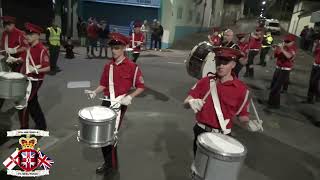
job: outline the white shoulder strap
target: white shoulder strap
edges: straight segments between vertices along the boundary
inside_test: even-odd
[[[136,88],[135,86],[137,77],[138,70],[138,66],[136,66],[134,76],[133,82],[133,86],[131,87]]]
[[[217,91],[216,81],[212,79],[211,81],[210,79],[210,90],[214,106],[214,108],[216,112],[216,114],[218,118],[220,126],[223,132],[226,132],[227,130],[226,125],[227,127],[227,124],[223,116],[222,110],[221,107],[220,102]]]
[[[112,100],[113,101],[115,100],[115,92],[114,87],[113,72],[113,66],[111,63],[109,70],[109,86],[110,98],[112,101],[111,102],[112,106],[113,104]]]
[[[245,97],[242,104],[236,114],[237,115],[239,115],[243,108],[247,102],[249,97],[249,90],[247,90],[246,93]]]

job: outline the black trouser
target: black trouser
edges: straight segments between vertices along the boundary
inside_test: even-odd
[[[193,128],[194,136],[193,147],[194,157],[195,157],[197,149],[197,144],[196,144],[198,136],[202,134],[203,133],[208,132],[206,131],[200,127],[196,124]]]
[[[118,167],[117,147],[112,144],[101,148],[103,154],[104,162],[105,160],[105,165],[109,168],[117,169]],[[121,106],[121,114],[119,126],[120,128],[121,124],[121,123],[127,108],[127,106]],[[110,107],[110,104],[111,105],[109,101],[103,101],[101,106]]]
[[[271,88],[269,96],[268,104],[269,106],[278,107],[280,106],[280,99],[281,89],[288,78],[290,73],[290,71],[286,70],[282,70],[277,68],[274,73],[273,78],[271,85]]]
[[[239,74],[241,70],[243,67],[243,66],[238,60],[234,69],[234,74],[235,72],[236,77],[239,77]]]
[[[153,49],[153,43],[156,49],[156,37],[153,35],[151,35],[150,49]]]
[[[266,65],[266,63],[265,58],[268,53],[270,49],[270,47],[264,47],[266,48],[262,48],[260,54],[260,64],[262,65]]]
[[[157,37],[155,41],[155,48],[159,48],[160,50],[162,47],[162,45],[161,38],[159,38]]]
[[[316,97],[318,101],[319,99],[320,101],[320,66],[313,66],[310,76],[308,92],[308,101],[311,102],[315,99],[313,98]]]
[[[246,65],[246,74],[247,76],[252,77],[254,76],[254,66],[253,68],[254,60],[255,56],[260,52],[258,51],[254,51],[250,50],[248,54],[248,63]]]
[[[22,110],[19,110],[19,114],[20,126],[21,129],[28,129],[29,127],[29,112],[31,116],[35,123],[35,129],[46,130],[47,127],[45,118],[40,105],[38,101],[38,96],[37,94],[40,87],[41,87],[42,81],[32,81],[32,88],[30,96],[28,102],[28,106]]]
[[[50,59],[50,66],[51,70],[56,70],[57,68],[57,62],[59,57],[60,47],[61,46],[57,46],[49,45]]]
[[[133,53],[132,57],[133,55],[133,62],[136,63],[140,55],[140,53]]]
[[[288,89],[290,81],[290,72],[292,71],[289,71],[289,74],[283,85],[282,90],[286,92],[287,90],[288,92]]]

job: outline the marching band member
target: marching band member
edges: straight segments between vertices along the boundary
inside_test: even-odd
[[[308,92],[307,99],[308,100],[304,102],[306,103],[312,104],[314,103],[314,99],[318,102],[320,102],[320,88],[319,90],[320,84],[320,36],[319,36],[315,38],[317,39],[315,43],[314,56],[315,59],[314,62],[310,76]]]
[[[208,39],[212,46],[220,46],[221,44],[221,40],[222,42],[221,37],[221,35],[219,33],[219,28],[215,27],[214,29],[213,27],[213,33],[212,35],[208,35]]]
[[[238,50],[240,49],[238,45],[237,44],[233,42],[234,32],[230,29],[228,29],[224,31],[223,36],[223,40],[221,46],[221,47],[225,47],[232,48]]]
[[[261,48],[262,38],[262,28],[258,28],[260,27],[256,28],[256,32],[252,33],[251,33],[249,41],[249,49],[248,58],[248,62],[246,66],[246,71],[244,76],[253,78],[254,76],[254,59],[259,52]]]
[[[297,51],[297,46],[296,48],[295,41],[296,37],[294,35],[290,34],[285,36],[284,41],[283,43],[278,45],[279,46],[275,46],[274,55],[276,59],[276,67],[271,85],[271,88],[268,102],[269,108],[280,108],[280,95],[282,86],[288,81],[290,73],[292,69],[296,55]]]
[[[241,52],[243,56],[244,57],[241,57],[237,63],[236,67],[234,69],[235,74],[238,78],[239,76],[239,74],[244,65],[246,65],[247,64],[248,56],[247,57],[248,53],[249,43],[247,42],[245,36],[247,35],[244,33],[240,33],[236,35],[238,39],[238,42],[237,42],[239,49]]]
[[[43,31],[42,27],[29,23],[25,23],[26,33],[26,39],[30,46],[27,51],[23,52],[22,56],[23,65],[22,63],[21,73],[26,75],[31,83],[31,88],[26,91],[30,91],[27,95],[29,94],[29,97],[26,97],[27,106],[23,109],[19,111],[19,119],[21,124],[21,129],[29,129],[29,112],[35,123],[35,129],[46,130],[47,128],[45,117],[38,101],[38,92],[43,82],[46,73],[50,72],[50,63],[48,50],[46,48],[40,41],[40,35]]]
[[[86,90],[85,93],[89,94],[92,99],[99,93],[103,92],[105,97],[109,98],[114,101],[111,102],[105,101],[101,105],[108,107],[112,105],[115,100],[120,102],[121,106],[121,111],[118,115],[116,126],[118,130],[120,126],[128,105],[132,104],[132,99],[144,91],[144,82],[143,78],[142,73],[138,66],[126,57],[124,54],[126,46],[129,42],[129,39],[125,36],[119,33],[111,33],[111,40],[109,44],[111,46],[112,52],[113,57],[110,63],[106,64],[100,80],[100,84],[94,91]],[[116,145],[108,145],[110,146],[103,147],[102,151],[104,159],[104,164],[96,169],[96,173],[100,174],[103,173],[108,174],[112,172],[112,169],[117,169],[117,149]],[[130,93],[131,86],[137,88],[136,90]]]
[[[141,33],[141,28],[142,24],[139,22],[135,22],[134,25],[134,31],[129,38],[130,40],[129,47],[132,48],[133,48],[133,62],[136,63],[137,59],[138,59],[140,54],[141,48],[143,46],[144,40],[144,35],[142,31]]]
[[[14,72],[19,72],[21,67],[21,64],[19,60],[20,57],[22,52],[26,50],[27,46],[28,46],[24,36],[24,32],[15,27],[16,18],[15,17],[7,16],[2,16],[0,19],[4,20],[3,21],[4,32],[2,33],[1,44],[1,49],[5,51],[8,56],[7,60],[6,61]],[[0,99],[0,110],[4,102],[4,99]]]
[[[194,133],[194,142],[193,149],[195,154],[197,148],[196,143],[197,137],[204,132],[211,132],[222,133],[228,135],[230,135],[233,123],[238,123],[243,127],[247,128],[249,120],[249,114],[248,109],[249,101],[248,97],[249,93],[248,89],[244,83],[238,79],[232,74],[232,70],[236,65],[236,61],[242,56],[240,51],[230,48],[219,47],[221,48],[214,48],[216,65],[216,75],[203,78],[197,82],[195,86],[190,90],[189,95],[184,102],[186,106],[191,108],[196,114],[196,123],[193,129]]]

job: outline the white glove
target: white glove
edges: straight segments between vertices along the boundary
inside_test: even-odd
[[[137,46],[139,46],[143,43],[141,41],[137,41]]]
[[[16,48],[9,48],[5,51],[9,54],[16,54],[17,52],[18,47],[14,47]]]
[[[14,63],[22,60],[20,59],[22,58],[16,58],[9,56],[6,61],[8,63]]]
[[[31,65],[29,65],[29,69],[30,73],[34,73],[38,72],[41,67],[41,65],[38,65],[34,67]]]
[[[95,91],[87,90],[85,90],[84,93],[88,95],[91,99],[94,99],[96,96],[97,95]]]
[[[254,132],[259,132],[257,131],[263,132],[263,130],[264,130],[262,125],[263,121],[262,120],[258,121],[260,120],[250,120],[248,126],[248,130]]]
[[[194,111],[194,113],[196,113],[200,111],[201,111],[202,108],[205,103],[206,102],[201,99],[191,99],[188,101],[190,106]]]
[[[126,95],[128,96],[123,97],[120,102],[121,104],[126,106],[130,105],[132,101],[132,97],[130,95]]]

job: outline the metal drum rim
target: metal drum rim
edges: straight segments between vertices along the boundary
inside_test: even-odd
[[[115,120],[117,116],[117,114],[113,109],[102,106],[90,106],[93,107],[101,107],[112,110],[114,113],[114,115],[109,119],[103,119],[103,121],[88,121],[93,119],[89,119],[84,117],[79,113],[84,109],[86,108],[84,108],[80,109],[78,112],[78,116],[80,121],[88,124],[94,124],[98,123],[105,124],[109,124],[109,122],[111,122]]]
[[[15,81],[27,80],[27,76],[21,73],[13,72],[14,73],[21,74],[23,77],[15,79],[6,78],[6,77],[0,75],[0,79],[6,80]],[[12,73],[12,72],[1,71],[1,72]]]
[[[89,141],[85,140],[82,138],[80,137],[82,136],[77,136],[78,141],[84,143],[84,145],[85,145],[92,148],[99,148],[107,146],[113,144],[114,140],[110,141],[103,143],[90,143]],[[113,138],[114,139],[114,135]]]
[[[196,142],[198,146],[198,147],[202,147],[204,151],[209,151],[213,158],[214,157],[223,160],[228,159],[232,160],[233,159],[240,159],[240,160],[245,157],[247,153],[247,149],[241,142],[234,138],[230,137],[228,137],[233,139],[242,145],[244,149],[243,152],[239,153],[232,153],[222,152],[218,150],[214,149],[207,145],[203,143],[200,143],[199,140],[200,136],[199,136]]]

